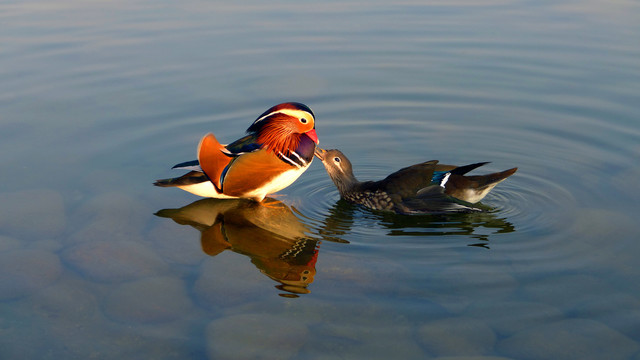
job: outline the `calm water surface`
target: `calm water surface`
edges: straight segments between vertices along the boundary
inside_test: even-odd
[[[509,0],[406,2],[247,3],[127,1],[24,1],[0,3],[0,332],[0,358],[309,359],[427,359],[454,356],[511,359],[640,359],[640,251],[638,215],[640,172],[640,6],[635,1],[513,1]],[[194,158],[198,138],[211,130],[224,142],[235,140],[262,111],[282,101],[302,101],[314,109],[321,146],[341,149],[349,156],[360,179],[378,179],[404,166],[432,159],[455,164],[491,161],[482,171],[496,171],[518,166],[520,171],[499,186],[482,202],[491,210],[473,215],[403,217],[372,212],[344,203],[319,162],[264,207],[241,201],[200,200],[184,191],[151,187],[152,180],[177,175],[170,166]]]

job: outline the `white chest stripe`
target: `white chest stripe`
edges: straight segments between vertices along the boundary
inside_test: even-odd
[[[307,164],[307,162],[298,154],[294,151],[290,152],[297,157],[299,159],[303,166],[306,166]]]
[[[295,166],[300,169],[301,167],[301,165],[300,165],[284,155],[282,152],[278,152],[279,156],[280,156],[286,161],[292,165]],[[294,152],[293,152],[294,154],[296,153]]]

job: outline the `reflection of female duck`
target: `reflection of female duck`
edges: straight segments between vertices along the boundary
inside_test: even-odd
[[[201,231],[201,242],[203,251],[213,257],[227,249],[250,257],[253,264],[263,273],[274,280],[282,283],[277,288],[293,293],[309,293],[307,287],[314,279],[317,254],[317,240],[313,240],[308,237],[309,230],[292,211],[289,207],[277,200],[268,198],[261,203],[241,199],[233,200],[202,199],[179,209],[166,209],[158,211],[156,215],[170,218],[179,224],[190,225]]]
[[[371,212],[340,198],[329,210],[329,214],[322,223],[323,225],[319,231],[323,239],[340,238],[346,234],[350,233],[358,214],[365,212],[367,219],[372,219],[381,226],[389,230],[388,236],[433,236],[438,237],[454,235],[467,236],[472,242],[467,245],[488,248],[488,242],[491,236],[495,234],[508,233],[516,231],[514,225],[504,218],[498,217],[499,213],[489,211],[483,212],[408,216],[385,212]],[[487,211],[491,208],[482,205]]]

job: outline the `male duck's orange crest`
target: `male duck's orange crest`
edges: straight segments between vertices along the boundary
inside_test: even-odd
[[[276,114],[270,117],[261,130],[258,135],[258,142],[264,145],[267,149],[276,153],[284,153],[289,150],[293,151],[298,145],[300,141],[300,134],[295,127],[295,123],[296,119],[284,114]]]
[[[257,141],[269,150],[277,154],[295,150],[298,146],[301,138],[301,134],[314,130],[315,126],[315,121],[312,111],[306,105],[298,103],[283,103],[275,106],[263,113],[252,125],[247,131],[257,134]],[[313,140],[317,143],[317,139],[313,133]]]

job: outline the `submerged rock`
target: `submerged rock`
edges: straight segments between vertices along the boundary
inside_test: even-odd
[[[198,305],[208,310],[237,306],[251,301],[275,283],[259,272],[249,261],[246,257],[229,252],[225,252],[212,259],[208,259],[201,264],[199,276],[194,285],[193,292]]]
[[[599,296],[593,296],[587,297],[567,312],[570,317],[587,318],[598,321],[628,336],[632,339],[640,339],[640,300],[635,296],[625,293],[604,293]]]
[[[141,238],[141,233],[146,225],[149,218],[152,217],[152,209],[148,208],[144,202],[122,193],[113,192],[98,195],[84,203],[78,210],[74,212],[74,222],[81,225],[67,240],[72,243],[102,240],[115,240],[128,241],[132,238]]]
[[[64,261],[85,277],[91,280],[103,282],[115,282],[126,281],[152,275],[156,275],[166,272],[169,267],[156,255],[153,250],[138,243],[121,241],[102,241],[85,242],[78,244],[64,251],[62,255]]]
[[[21,241],[14,238],[9,237],[0,235],[0,252],[15,250],[20,248],[24,245]]]
[[[207,349],[210,359],[289,359],[296,355],[306,340],[308,331],[307,327],[300,322],[269,314],[242,314],[221,318],[211,322],[208,326],[206,332]]]
[[[313,331],[311,339],[331,339],[331,341],[318,341],[310,340],[305,346],[304,350],[310,354],[322,354],[328,358],[357,359],[423,359],[427,358],[424,351],[416,341],[414,327],[404,314],[396,309],[392,310],[375,302],[365,295],[360,296],[351,294],[348,301],[326,303],[320,300],[305,302],[304,307],[299,309],[300,313],[299,318],[313,321]],[[425,306],[419,306],[420,315],[431,312]]]
[[[445,318],[447,319],[438,320],[422,325],[418,330],[419,340],[427,350],[431,354],[438,356],[480,355],[491,353],[496,341],[496,336],[491,328],[481,321],[470,318]]]
[[[5,252],[0,254],[0,301],[5,300],[14,299],[29,295],[51,284],[59,278],[62,270],[58,256],[48,251],[26,249],[28,250],[17,250]]]
[[[638,343],[599,322],[585,319],[568,319],[560,322],[543,325],[519,332],[513,336],[504,340],[498,344],[498,351],[505,355],[524,360],[552,359],[559,360],[571,360],[575,359],[588,360],[609,359],[607,360],[628,359],[640,349]]]
[[[165,322],[175,320],[182,316],[191,309],[191,302],[186,293],[183,281],[174,277],[152,277],[122,284],[111,294],[106,299],[104,305],[104,311],[106,315],[113,319],[124,322],[145,323],[143,324]]]
[[[517,301],[497,301],[493,299],[486,299],[474,303],[467,308],[464,313],[467,316],[481,320],[491,327],[498,335],[505,336],[510,336],[519,331],[536,326],[555,321],[563,320],[565,316],[561,311],[552,306],[541,303]]]
[[[428,294],[429,299],[439,304],[452,313],[459,314],[470,305],[474,303],[479,299],[490,298],[496,301],[507,298],[517,290],[519,284],[516,279],[512,276],[501,266],[478,265],[472,264],[456,264],[445,268],[441,271],[433,274],[429,288],[425,290]]]
[[[34,189],[8,193],[0,193],[0,204],[4,204],[0,208],[0,228],[11,234],[15,234],[28,239],[38,239],[43,236],[48,237],[59,235],[66,228],[66,218],[63,198],[58,192],[48,189]]]
[[[72,323],[87,323],[90,319],[94,319],[99,312],[98,307],[97,294],[89,287],[85,281],[77,277],[67,276],[62,276],[56,283],[51,285],[40,291],[29,299],[31,309],[34,315],[47,319],[60,318]]]
[[[563,311],[567,310],[583,299],[585,294],[603,294],[615,292],[612,285],[601,279],[593,276],[579,274],[575,275],[554,276],[540,279],[530,283],[526,283],[521,289],[526,298],[538,302],[556,307]]]

